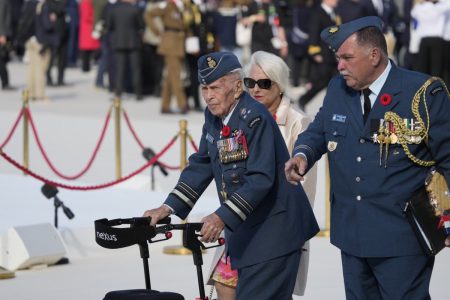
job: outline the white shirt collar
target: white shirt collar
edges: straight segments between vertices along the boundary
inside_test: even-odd
[[[222,121],[224,125],[227,125],[235,109],[236,108],[239,101],[238,99],[233,106],[230,112],[224,117]]]
[[[370,91],[371,89],[371,95],[370,93],[369,97],[371,101],[371,105],[373,106],[380,92],[386,81],[390,71],[392,67],[390,60],[389,59],[388,64],[383,72],[369,87]],[[362,104],[364,100],[361,94]]]

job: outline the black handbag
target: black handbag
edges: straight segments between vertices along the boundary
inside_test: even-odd
[[[444,191],[448,192],[448,188],[440,173],[433,169],[426,181],[425,186],[418,190],[414,194],[405,205],[404,211],[415,233],[417,238],[425,253],[430,256],[434,256],[445,247],[445,240],[447,236],[445,228],[440,223],[442,212],[447,211],[446,203],[448,199],[441,200],[438,198],[448,198],[448,196]],[[433,182],[439,182],[438,188]]]

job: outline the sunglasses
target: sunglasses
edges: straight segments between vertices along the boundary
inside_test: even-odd
[[[246,87],[251,89],[255,87],[255,84],[257,84],[259,88],[264,89],[270,89],[272,85],[272,81],[269,79],[260,79],[255,81],[254,79],[250,78],[244,78],[244,84]]]

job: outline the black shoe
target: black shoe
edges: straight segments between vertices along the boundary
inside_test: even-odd
[[[137,95],[136,98],[137,101],[141,101],[145,98],[141,95]]]
[[[5,85],[7,86],[3,86],[2,89],[2,90],[7,91],[13,91],[17,90],[17,88],[9,85]]]

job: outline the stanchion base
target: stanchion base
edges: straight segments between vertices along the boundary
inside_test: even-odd
[[[12,272],[4,269],[0,267],[0,280],[5,279],[10,279],[15,277],[15,272]]]
[[[69,264],[70,261],[69,260],[67,257],[63,257],[54,264],[57,265]]]
[[[319,237],[329,237],[330,235],[330,231],[327,229],[323,229],[325,230],[321,230],[319,233],[318,232],[316,236]]]
[[[164,247],[163,252],[163,253],[167,254],[178,255],[188,255],[192,254],[191,250],[180,245],[174,245],[172,246],[168,246]]]

